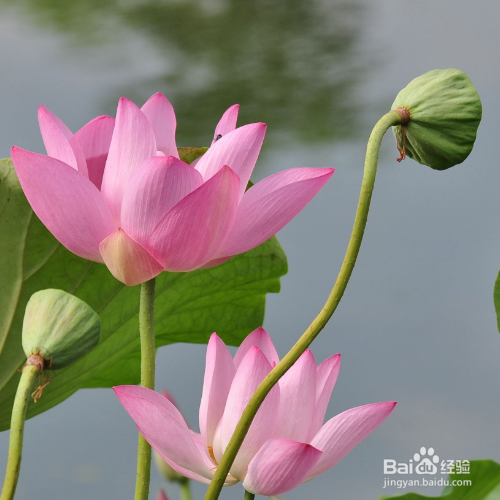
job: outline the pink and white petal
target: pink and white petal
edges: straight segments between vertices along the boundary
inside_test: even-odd
[[[361,406],[346,411],[334,417],[324,424],[315,437],[311,440],[311,445],[322,451],[324,454],[308,476],[307,481],[323,473],[334,466],[343,458],[358,444],[380,425],[389,415],[394,409],[396,402],[384,402]]]
[[[268,333],[263,327],[259,327],[249,334],[244,340],[238,349],[234,357],[234,363],[237,369],[238,368],[242,360],[248,351],[252,346],[257,346],[264,354],[271,365],[275,363],[276,365],[279,361],[279,357],[272,341]]]
[[[134,286],[145,282],[160,274],[163,270],[163,266],[150,252],[137,242],[132,239],[123,229],[118,228],[109,236],[100,243],[99,250],[103,260],[106,265],[115,278],[129,286]]]
[[[43,106],[39,106],[38,117],[41,133],[48,156],[55,158],[69,165],[83,175],[88,176],[85,158],[79,145],[74,139],[68,128],[56,116]]]
[[[154,254],[159,255],[166,271],[183,272],[197,269],[211,260],[225,240],[232,226],[236,214],[238,201],[239,181],[238,176],[228,167],[224,167],[214,176],[197,189],[185,197],[171,209],[159,223],[155,229],[149,242],[148,248],[154,249]]]
[[[159,453],[163,460],[175,471],[183,476],[203,484],[210,484],[212,478],[207,478],[200,475],[190,470],[181,467]],[[223,487],[234,485],[240,481],[236,479],[229,475],[228,475],[224,483]],[[213,477],[215,472],[215,468],[211,468],[214,469],[210,471]]]
[[[121,394],[125,394],[130,397],[146,398],[162,407],[171,414],[171,416],[187,426],[184,418],[174,403],[165,396],[150,389],[144,387],[133,385],[123,385],[121,386],[117,386],[113,389]]]
[[[239,104],[235,104],[226,110],[216,127],[213,140],[212,145],[218,140],[222,137],[235,130],[238,116],[239,108]]]
[[[146,159],[156,154],[156,144],[154,134],[148,120],[141,110],[131,101],[125,98],[121,98],[118,105],[116,120],[102,181],[101,191],[109,206],[117,226],[120,226],[120,216],[123,194],[134,170]]]
[[[129,235],[142,245],[147,248],[153,231],[161,220],[180,200],[199,187],[203,182],[201,175],[189,165],[172,156],[157,156],[146,159],[133,173],[124,193],[121,212],[121,225]]]
[[[243,126],[227,134],[213,144],[201,158],[195,167],[202,175],[205,181],[209,179],[217,173],[222,167],[227,165],[237,174],[240,179],[240,187],[239,198],[241,199],[256,163],[264,138],[267,126],[263,123],[256,123]]]
[[[336,354],[326,360],[317,367],[316,400],[316,406],[312,420],[308,438],[308,442],[314,437],[323,424],[329,401],[339,373],[341,361],[341,354]]]
[[[249,464],[248,471],[242,486],[248,491],[255,494],[266,496],[278,495],[291,490],[300,485],[320,459],[323,453],[311,445],[279,437],[275,437],[268,440],[261,448]]]
[[[175,140],[176,124],[176,119],[173,107],[166,97],[162,93],[158,92],[151,97],[142,107],[141,110],[147,118],[155,134],[157,149],[167,156],[172,156],[179,158]]]
[[[333,173],[334,169],[322,168],[298,168],[287,170],[267,177],[250,188],[244,195],[238,208],[238,212],[231,232],[226,242],[217,254],[219,258],[245,252],[261,244],[279,231],[304,208],[326,183]]]
[[[227,400],[224,414],[221,420],[220,427],[221,452],[224,452],[244,409],[258,386],[271,370],[271,365],[266,357],[258,347],[254,346],[250,348],[240,364],[233,381]],[[245,478],[249,463],[264,443],[272,436],[279,406],[279,386],[275,385],[270,392],[259,409],[254,419],[232,466],[230,472],[233,477],[241,480]],[[215,459],[220,460],[217,454]]]
[[[280,391],[280,405],[278,418],[273,435],[279,437],[287,438],[296,441],[307,442],[312,419],[314,414],[316,403],[316,365],[314,357],[310,350],[306,350],[289,370],[285,374],[279,381]]]
[[[83,258],[98,262],[103,262],[99,250],[99,243],[115,230],[110,211],[100,193],[90,181],[68,165],[48,156],[30,152],[14,146],[11,151],[12,160],[22,187],[27,198],[34,211],[48,229],[67,249]]]
[[[175,412],[170,411],[172,406],[166,399],[165,401],[169,406],[163,402],[159,403],[157,397],[152,395],[149,389],[143,389],[140,395],[129,390],[129,386],[119,386],[114,388],[115,393],[127,412],[133,419],[139,431],[151,445],[170,465],[175,464],[207,479],[213,476],[204,458],[200,453],[192,435],[185,422],[178,419]]]
[[[100,189],[110,145],[115,123],[115,118],[108,116],[99,116],[92,120],[74,134],[74,138],[78,143],[86,160],[89,178],[99,190]]]
[[[223,414],[229,392],[235,373],[235,367],[230,353],[223,341],[214,333],[211,337],[207,346],[206,363],[202,396],[199,413],[199,424],[205,450],[209,447],[213,448],[213,441],[216,429]]]

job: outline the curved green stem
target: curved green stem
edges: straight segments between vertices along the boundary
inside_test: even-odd
[[[139,318],[141,350],[141,386],[154,390],[155,374],[155,343],[154,318],[155,277],[141,285],[140,305]],[[148,500],[151,465],[151,447],[147,441],[140,435],[139,435],[135,500]]]
[[[255,494],[253,494],[245,490],[244,500],[254,500],[255,496]]]
[[[179,481],[179,483],[181,500],[192,500],[192,497],[190,487],[190,481],[188,478],[184,478]]]
[[[33,382],[35,378],[40,372],[40,365],[30,365],[26,364],[23,368],[21,377],[18,386],[12,411],[11,420],[8,460],[5,478],[0,500],[12,500],[14,497],[21,466],[24,427],[27,404]]]
[[[345,257],[336,281],[330,294],[323,308],[294,346],[266,377],[256,390],[242,414],[241,418],[227,447],[206,493],[205,500],[217,500],[230,468],[254,418],[260,406],[271,389],[296,361],[322,330],[336,309],[342,297],[354,268],[361,244],[368,217],[369,208],[375,181],[379,150],[383,136],[390,127],[401,123],[401,115],[395,111],[391,111],[382,117],[377,123],[371,133],[367,147],[362,185],[353,228]]]

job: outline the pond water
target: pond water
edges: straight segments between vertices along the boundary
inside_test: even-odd
[[[294,166],[336,167],[336,173],[321,194],[278,236],[289,258],[289,274],[282,279],[282,293],[268,296],[265,325],[283,356],[323,305],[342,261],[357,204],[366,141],[376,120],[389,109],[398,91],[415,77],[431,69],[455,67],[468,73],[483,101],[483,119],[474,151],[462,166],[440,173],[409,160],[397,164],[395,143],[389,133],[384,142],[369,223],[357,267],[338,312],[311,348],[319,362],[335,352],[343,353],[343,367],[329,407],[328,418],[355,405],[395,399],[399,405],[387,421],[331,471],[290,493],[287,498],[374,500],[383,494],[397,494],[397,488],[384,489],[383,458],[406,461],[423,446],[432,446],[442,459],[500,458],[498,419],[500,395],[500,342],[492,300],[493,285],[500,265],[500,228],[498,224],[500,175],[496,150],[500,110],[498,49],[500,4],[492,0],[472,3],[465,0],[378,1],[257,1],[218,0],[202,1],[48,0],[0,1],[1,91],[0,155],[7,157],[12,144],[44,153],[36,118],[37,106],[43,103],[75,130],[98,114],[114,114],[117,100],[122,94],[140,103],[159,90],[173,102],[179,122],[179,145],[207,145],[220,114],[231,104],[241,103],[240,124],[264,120],[269,131],[253,180]],[[135,477],[136,429],[110,390],[83,390],[54,409],[26,423],[25,455],[17,498],[132,499]],[[204,364],[205,346],[177,345],[162,348],[158,353],[157,387],[171,391],[191,426],[196,427]],[[179,494],[153,471],[151,499],[162,485],[173,500]],[[4,471],[9,433],[0,433],[0,471]],[[243,490],[238,486],[223,491],[222,499],[242,498]],[[195,498],[203,498],[204,486],[194,485]],[[422,493],[437,494],[441,488],[419,488]]]

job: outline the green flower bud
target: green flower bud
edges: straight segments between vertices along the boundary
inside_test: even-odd
[[[72,363],[92,349],[99,342],[100,324],[99,317],[86,303],[74,296],[61,290],[48,289],[34,293],[28,302],[25,313],[22,334],[22,343],[25,354],[28,358],[32,355],[41,355],[49,365],[56,369],[62,368]]]
[[[407,154],[411,158],[434,169],[444,170],[464,161],[472,150],[482,113],[482,106],[477,91],[465,73],[456,69],[447,69],[443,70],[432,70],[413,80],[398,94],[391,108],[398,111],[402,117],[402,124],[392,128],[401,154],[399,161]]]

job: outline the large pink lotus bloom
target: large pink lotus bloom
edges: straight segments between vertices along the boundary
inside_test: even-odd
[[[348,410],[323,423],[328,403],[340,369],[340,354],[332,356],[317,367],[312,352],[306,351],[271,391],[256,415],[226,479],[225,486],[242,481],[245,489],[252,493],[271,497],[282,494],[323,473],[335,465],[378,426],[394,409],[396,402],[375,403]],[[209,483],[246,405],[255,390],[279,359],[271,340],[264,328],[258,328],[244,340],[233,359],[223,341],[214,333],[210,339],[207,350],[205,375],[199,416],[200,434],[190,430],[181,414],[171,402],[156,392],[138,386],[120,386],[114,388],[116,394],[144,437],[172,468],[185,476],[203,483]]]
[[[333,174],[333,169],[297,168],[274,174],[245,191],[263,142],[267,125],[260,122],[235,129],[238,105],[228,108],[217,126],[212,147],[192,166],[179,160],[175,139],[176,118],[172,106],[161,93],[151,97],[141,109],[128,99],[120,98],[116,119],[106,116],[97,117],[73,135],[61,120],[44,107],[39,108],[39,123],[48,156],[12,147],[12,160],[24,191],[35,213],[60,242],[73,253],[90,260],[105,263],[116,278],[128,285],[138,284],[154,277],[164,270],[178,272],[216,265],[235,255],[252,249],[273,235],[301,211]]]

